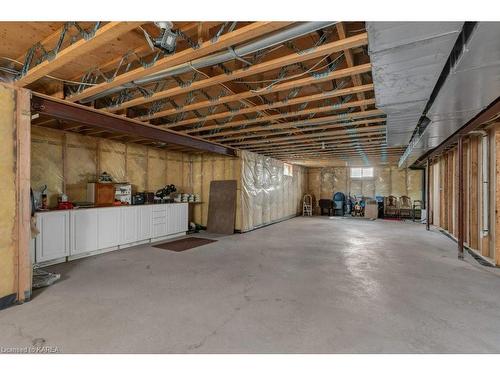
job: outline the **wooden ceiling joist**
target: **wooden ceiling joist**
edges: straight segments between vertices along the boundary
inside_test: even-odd
[[[359,107],[363,104],[375,104],[375,99],[369,99],[362,102],[348,102],[340,104],[328,105],[310,108],[309,109],[286,112],[273,115],[261,116],[251,119],[240,120],[228,122],[224,124],[211,125],[185,130],[186,133],[191,134],[218,129],[216,130],[245,126],[245,129],[249,125],[267,122],[272,122],[290,117],[296,117],[310,115],[314,116],[316,114],[327,112],[332,112],[336,110]],[[202,137],[213,137],[215,136],[220,137],[221,135],[232,134],[231,130],[223,132],[219,132],[215,135],[210,134],[201,134]],[[276,123],[279,124],[286,124],[284,123]]]
[[[334,156],[338,157],[347,156],[357,155],[374,156],[381,156],[380,150],[366,151],[353,149],[349,151],[330,152],[320,153],[314,152],[316,153],[302,153],[292,154],[294,153],[289,154],[277,155],[271,157],[273,157],[281,159],[282,158],[299,157],[314,158],[323,158],[329,156]],[[396,156],[402,153],[399,151],[392,152],[387,152],[387,156],[391,155],[392,156]]]
[[[293,64],[302,62],[331,54],[342,50],[346,48],[367,45],[367,33],[355,35],[355,36],[325,44],[299,53],[294,53],[278,58],[248,67],[236,70],[229,74],[220,74],[220,75],[194,82],[190,86],[184,87],[176,87],[155,93],[147,97],[142,96],[132,99],[112,108],[108,108],[109,111],[114,112],[124,109],[187,93],[193,91],[202,89],[245,77],[261,73]],[[181,53],[177,53],[171,56],[175,56]]]
[[[216,138],[226,142],[235,139],[242,138],[241,134],[263,132],[273,130],[291,129],[302,126],[311,126],[317,124],[322,124],[331,123],[333,128],[335,122],[340,122],[344,124],[347,120],[351,120],[363,118],[369,118],[382,116],[384,114],[379,110],[372,110],[370,111],[364,111],[321,117],[284,123],[280,123],[268,125],[259,125],[236,130],[222,131],[214,134],[204,135],[200,136],[204,138]],[[349,126],[347,122],[345,126]],[[226,137],[230,135],[234,137]]]
[[[240,146],[241,149],[245,149],[257,152],[260,152],[276,150],[291,150],[297,147],[309,146],[315,144],[319,145],[323,142],[330,145],[342,144],[355,141],[360,143],[381,140],[385,140],[385,134],[382,132],[373,132],[371,133],[365,133],[354,137],[350,135],[327,137],[316,139],[310,139],[292,140],[276,144],[266,144],[248,145]]]
[[[110,82],[105,82],[86,89],[79,93],[71,96],[66,99],[75,102],[95,95],[110,89],[133,81],[139,78],[156,73],[161,71],[208,55],[218,51],[260,36],[287,26],[292,22],[269,22],[255,22],[236,30],[220,36],[216,42],[208,41],[204,42],[198,49],[186,49],[165,57],[157,62],[152,66],[146,68],[140,67],[120,75]],[[119,108],[115,108],[115,110],[129,107],[124,105]]]
[[[362,125],[366,125],[385,122],[387,120],[384,118],[371,118],[367,120],[352,121],[346,122],[333,122],[326,125],[319,125],[299,127],[293,127],[289,128],[285,127],[278,131],[274,131],[263,133],[259,132],[254,134],[245,134],[244,138],[247,139],[260,138],[264,138],[268,136],[286,135],[290,135],[292,133],[297,133],[318,132],[324,130],[331,130],[343,126],[348,127],[352,127]],[[236,140],[241,138],[241,136],[234,137],[226,137],[225,140],[227,141],[232,140]]]
[[[327,92],[300,97],[252,107],[243,108],[239,110],[223,112],[199,118],[197,117],[181,121],[171,125],[165,126],[168,128],[175,128],[196,123],[226,118],[232,116],[258,112],[288,106],[305,103],[337,97],[345,96],[365,91],[373,91],[373,84],[366,85],[344,89],[334,90]],[[365,105],[361,105],[363,109]]]
[[[385,142],[385,135],[380,133],[378,134],[355,138],[349,137],[332,137],[315,140],[305,140],[303,141],[290,143],[286,145],[279,145],[271,147],[270,146],[262,147],[256,147],[246,146],[241,148],[256,152],[273,152],[277,151],[290,152],[309,147],[321,147],[323,143],[329,146],[339,146],[352,145],[365,142]]]
[[[354,60],[354,56],[351,49],[344,49],[344,54],[347,66],[351,67],[355,66]],[[340,22],[336,24],[337,31],[340,39],[346,39],[346,32],[344,23]],[[362,81],[361,76],[358,74],[353,74],[351,77],[354,86],[362,86]],[[357,93],[358,100],[363,101],[365,98],[365,94],[362,92]],[[362,107],[363,111],[366,108]]]
[[[279,136],[274,138],[269,137],[264,139],[253,140],[238,142],[233,142],[228,144],[232,146],[237,147],[243,144],[263,144],[272,142],[275,146],[286,140],[309,139],[331,136],[344,135],[349,134],[353,136],[363,133],[368,132],[381,131],[385,131],[385,126],[381,125],[372,125],[374,126],[369,126],[357,128],[355,132],[351,130],[346,130],[342,129],[308,134],[300,135],[296,135],[284,137]]]
[[[288,152],[298,152],[318,150],[328,149],[331,150],[336,150],[353,147],[360,144],[357,142],[348,142],[333,144],[325,141],[323,145],[322,142],[313,142],[315,143],[298,146],[290,147],[283,149],[271,149],[265,150],[266,154],[280,154]],[[376,140],[371,140],[367,143],[370,145],[376,145],[383,148],[386,144],[384,139],[379,138]]]
[[[93,37],[87,40],[81,39],[60,51],[52,60],[46,60],[28,70],[26,74],[20,78],[15,82],[16,86],[23,87],[32,83],[70,62],[75,60],[87,54],[91,51],[112,41],[121,35],[130,31],[136,28],[142,24],[141,22],[109,22],[98,29]]]
[[[371,64],[367,63],[351,68],[336,70],[319,77],[308,77],[300,79],[277,84],[272,86],[263,92],[261,94],[267,94],[285,91],[306,86],[313,84],[317,84],[351,76],[355,72],[360,74],[372,71],[371,70]],[[148,116],[137,117],[138,120],[146,120],[180,114],[180,113],[192,111],[232,102],[236,102],[256,96],[259,94],[249,90],[238,94],[224,96],[214,100],[206,100],[187,105],[177,108],[167,109],[156,113],[150,117]],[[352,92],[345,91],[345,95],[351,94]],[[343,89],[341,90],[348,90],[353,88]],[[170,126],[177,126],[175,123]]]
[[[186,131],[187,134],[198,133],[204,131],[218,129],[216,130],[245,126],[245,128],[236,130],[222,131],[215,134],[202,134],[199,136],[206,138],[217,138],[228,135],[249,132],[253,132],[253,127],[246,128],[249,125],[265,122],[271,122],[280,119],[284,119],[288,117],[295,117],[319,114],[325,112],[329,112],[351,108],[359,107],[364,104],[375,104],[375,99],[369,99],[362,102],[349,102],[337,105],[331,105],[311,108],[299,111],[295,111],[268,116],[263,116],[250,120],[243,120],[231,122],[222,125],[208,126]],[[357,117],[348,117],[350,118],[369,117],[383,114],[376,109],[377,112],[366,111],[360,112],[354,112],[353,114],[359,113],[361,115]],[[286,123],[276,123],[276,128],[281,129],[284,127],[289,127],[288,125],[295,122],[290,122]],[[323,117],[314,117],[307,120],[300,120],[303,122],[308,123],[308,121],[314,119],[320,121]],[[335,116],[345,116],[343,115],[332,115]],[[261,128],[265,126],[262,124]]]
[[[299,154],[322,153],[337,152],[342,152],[357,151],[357,147],[360,146],[356,143],[352,143],[350,144],[341,146],[327,146],[318,148],[314,148],[294,149],[288,152],[282,151],[263,151],[267,155],[272,155],[281,156],[294,154],[298,155]],[[379,141],[380,142],[375,143],[371,143],[363,146],[363,151],[383,151],[388,153],[395,152],[401,152],[401,148],[394,149],[390,149]]]

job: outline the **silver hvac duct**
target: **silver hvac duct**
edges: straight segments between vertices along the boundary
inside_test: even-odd
[[[193,70],[192,68],[198,69],[226,62],[236,58],[251,54],[264,49],[278,45],[290,40],[336,24],[338,21],[330,21],[326,22],[303,22],[286,29],[260,39],[235,48],[229,48],[227,51],[221,52],[198,59],[167,69],[120,86],[118,86],[95,95],[81,100],[82,103],[87,103],[108,95],[118,92],[126,88],[132,88],[136,85],[142,85],[154,82],[170,76],[183,74]]]

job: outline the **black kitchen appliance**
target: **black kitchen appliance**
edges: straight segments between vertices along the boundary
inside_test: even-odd
[[[144,192],[145,200],[145,204],[153,204],[154,202],[155,193],[151,192]]]
[[[137,193],[132,195],[132,205],[141,205],[145,204],[146,198],[145,193]]]

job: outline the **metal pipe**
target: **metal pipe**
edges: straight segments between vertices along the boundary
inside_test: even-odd
[[[478,134],[482,136],[482,202],[482,225],[481,236],[484,237],[488,236],[489,232],[489,142],[488,133],[483,130],[478,130],[468,133],[471,134]]]
[[[458,212],[458,258],[463,260],[464,256],[464,184],[463,161],[463,136],[460,136],[458,142],[458,147],[457,151],[458,153],[458,204],[457,208]]]
[[[235,58],[235,54],[241,57],[268,48],[275,46],[296,38],[338,23],[337,21],[329,21],[325,22],[303,22],[260,39],[235,48],[231,51],[228,50],[211,55],[185,63],[133,81],[129,83],[107,90],[95,95],[81,100],[82,103],[87,103],[108,95],[118,92],[126,88],[131,88],[137,85],[142,85],[154,82],[170,76],[183,74],[192,71],[193,68],[198,69],[226,62]]]
[[[429,231],[430,229],[430,163],[429,159],[427,159],[426,172],[426,199],[425,203],[426,215],[426,230]]]

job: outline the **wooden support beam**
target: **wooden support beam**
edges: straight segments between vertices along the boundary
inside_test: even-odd
[[[245,77],[280,68],[284,66],[306,61],[331,54],[340,51],[344,48],[350,48],[356,46],[367,45],[367,33],[354,36],[340,41],[335,41],[300,53],[294,53],[245,68],[239,69],[234,71],[230,74],[222,74],[211,78],[193,82],[190,86],[184,87],[177,87],[158,92],[146,97],[143,96],[132,99],[112,108],[108,108],[109,111],[114,112],[127,108],[152,102],[162,99],[191,92]],[[173,54],[172,57],[176,56],[181,53]],[[159,64],[157,62],[153,67]]]
[[[236,156],[236,152],[233,148],[193,137],[172,131],[151,126],[135,120],[94,109],[35,93],[32,99],[32,111],[35,113],[40,113],[60,119],[114,132],[118,132],[134,136],[139,136],[145,139],[182,146],[192,149],[232,156]]]
[[[69,63],[87,54],[91,51],[112,41],[121,35],[128,32],[142,24],[141,22],[109,22],[97,30],[94,36],[90,40],[81,39],[67,47],[58,53],[53,60],[46,60],[30,69],[27,73],[15,82],[16,86],[23,87],[32,83]]]
[[[80,93],[71,96],[67,99],[73,102],[81,100],[95,95],[115,87],[128,83],[132,81],[190,61],[199,58],[206,56],[212,53],[232,46],[287,26],[292,22],[269,22],[256,22],[221,36],[216,42],[208,41],[204,42],[198,49],[194,50],[190,48],[177,52],[162,59],[152,66],[147,68],[141,67],[135,69],[117,76],[113,81],[99,84],[84,90]],[[131,107],[125,105],[113,109],[115,111],[121,109]]]
[[[359,73],[365,73],[371,71],[371,64],[368,63],[350,68],[333,71],[323,76],[317,77],[308,77],[274,85],[266,90],[260,93],[265,95],[307,86],[313,84],[317,84],[327,82],[336,79],[347,77],[356,72]],[[215,100],[206,100],[176,108],[168,109],[160,111],[149,117],[145,116],[136,118],[140,120],[146,120],[154,118],[159,118],[210,107],[213,106],[233,102],[237,102],[260,94],[249,90],[238,94],[224,96]],[[340,89],[336,92],[343,93],[340,95],[349,95],[354,92],[346,90],[353,90],[354,88]]]
[[[261,116],[254,119],[248,119],[233,121],[219,125],[212,125],[186,130],[185,132],[189,134],[198,133],[205,131],[217,129],[224,129],[242,126],[243,125],[247,126],[253,124],[265,122],[269,122],[290,117],[294,117],[317,114],[356,107],[366,104],[375,104],[375,99],[370,99],[362,102],[357,101],[355,102],[349,102],[341,104],[309,108],[309,109],[295,111],[265,116]],[[231,131],[220,132],[216,134],[199,135],[202,137],[206,137],[210,138],[217,137],[228,134],[235,134],[235,132],[241,132],[241,130]],[[376,110],[377,111],[372,113],[383,115],[383,112]],[[276,124],[279,128],[282,123]],[[251,129],[246,127],[242,130]]]

